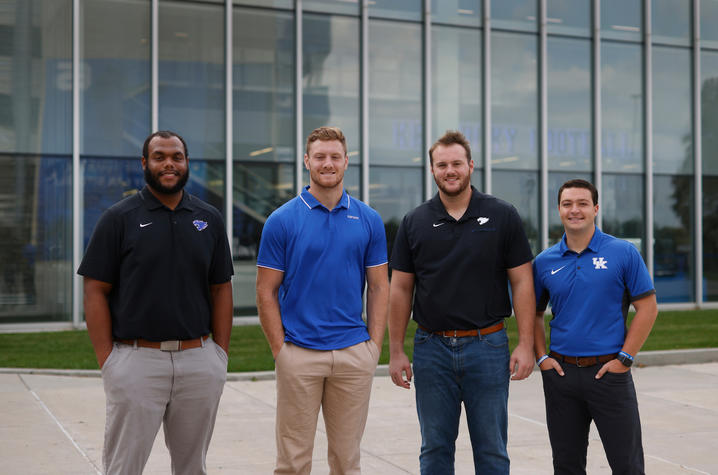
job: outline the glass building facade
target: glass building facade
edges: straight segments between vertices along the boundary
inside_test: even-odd
[[[191,169],[188,190],[217,207],[225,216],[235,263],[235,317],[256,315],[254,288],[256,254],[265,218],[309,181],[302,162],[305,136],[318,125],[339,125],[348,137],[349,169],[344,180],[348,191],[376,208],[384,219],[390,249],[402,215],[434,194],[426,150],[447,129],[460,129],[471,142],[475,169],[472,181],[477,188],[513,203],[518,209],[535,253],[558,241],[563,232],[556,210],[556,193],[563,180],[579,177],[595,182],[600,192],[599,224],[603,230],[636,244],[655,279],[658,301],[665,307],[718,307],[718,28],[718,0],[0,0],[0,325],[82,326],[82,279],[74,274],[98,217],[107,207],[144,186],[140,160],[142,140],[153,130],[170,128],[187,140]]]

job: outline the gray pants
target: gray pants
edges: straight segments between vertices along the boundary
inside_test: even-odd
[[[226,378],[227,355],[211,338],[206,340],[203,347],[173,352],[116,343],[102,368],[102,376],[106,398],[106,420],[103,463],[106,474],[141,474],[149,456],[160,425],[164,425],[165,442],[170,453],[173,474],[206,474],[205,461],[214,426],[218,405]]]

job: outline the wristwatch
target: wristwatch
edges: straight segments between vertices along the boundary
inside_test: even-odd
[[[624,366],[629,367],[633,364],[633,359],[621,353],[619,353],[616,357],[617,360],[621,362]]]

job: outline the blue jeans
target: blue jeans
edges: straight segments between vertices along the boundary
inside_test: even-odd
[[[415,382],[417,409],[422,437],[420,468],[422,475],[454,474],[455,442],[457,438],[462,401],[465,409],[472,446],[476,474],[509,474],[509,460],[507,450],[507,404],[510,375],[508,338],[505,330],[482,336],[453,338],[436,335],[417,329],[414,342],[413,367]]]

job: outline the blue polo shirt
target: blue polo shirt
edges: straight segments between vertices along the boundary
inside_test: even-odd
[[[640,254],[633,244],[602,232],[597,226],[587,248],[578,254],[567,247],[565,234],[560,242],[539,254],[533,263],[534,281],[538,311],[544,311],[549,301],[552,307],[553,317],[550,323],[551,333],[551,349],[561,354],[573,356],[593,356],[615,353],[622,349],[626,332],[626,319],[630,302],[634,301],[655,293],[653,282]]]
[[[384,226],[379,214],[367,205],[344,192],[335,209],[328,210],[305,188],[299,196],[284,204],[270,215],[263,228],[257,262],[257,266],[278,270],[284,273],[278,296],[285,335],[285,340],[302,347],[319,350],[334,350],[348,347],[369,339],[369,335],[362,317],[365,268],[387,264],[387,250]]]

